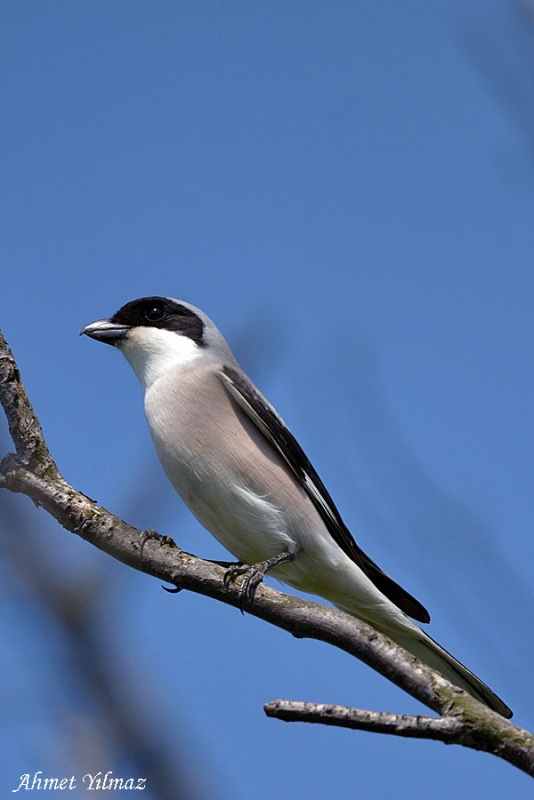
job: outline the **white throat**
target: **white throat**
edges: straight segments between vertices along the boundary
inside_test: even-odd
[[[153,382],[171,369],[185,365],[201,357],[202,349],[190,338],[175,332],[157,328],[140,327],[131,330],[121,345],[120,349],[134,370],[144,390],[148,389]]]

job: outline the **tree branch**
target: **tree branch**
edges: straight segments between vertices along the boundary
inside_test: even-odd
[[[26,592],[48,616],[61,638],[60,652],[55,659],[58,669],[70,675],[84,697],[81,708],[60,715],[70,734],[66,750],[84,772],[93,765],[96,752],[103,759],[113,759],[118,763],[124,760],[137,765],[137,774],[146,777],[146,784],[158,800],[199,800],[204,796],[201,781],[180,743],[186,736],[185,731],[175,734],[174,750],[168,737],[162,737],[154,722],[154,717],[158,712],[153,697],[140,696],[131,668],[128,653],[124,654],[104,633],[112,588],[101,565],[94,564],[81,578],[78,572],[75,578],[69,571],[56,569],[56,560],[49,558],[46,540],[36,526],[34,518],[14,496],[0,503],[0,530],[10,530],[10,540],[2,545],[4,574],[1,579],[15,578],[15,583],[22,582]]]
[[[393,735],[406,738],[429,739],[462,746],[491,753],[512,763],[530,775],[534,775],[534,737],[528,732],[504,720],[504,725],[493,729],[482,719],[465,711],[459,714],[455,711],[439,717],[404,715],[351,708],[339,705],[314,703],[288,700],[278,700],[264,705],[266,715],[288,722],[308,722]],[[510,727],[516,732],[515,736],[509,732]]]
[[[264,705],[267,716],[290,722],[309,722],[379,733],[385,733],[407,738],[431,739],[451,743],[456,743],[463,726],[459,718],[451,716],[438,717],[405,715],[351,708],[333,704],[325,704],[288,700],[278,700]]]
[[[170,539],[151,532],[143,532],[129,525],[68,484],[60,474],[48,450],[37,418],[24,389],[16,363],[0,331],[0,396],[16,451],[4,458],[0,465],[0,487],[26,495],[47,511],[65,528],[127,565],[177,587],[190,590],[245,610],[301,638],[311,638],[331,644],[358,658],[442,716],[436,727],[427,722],[419,726],[427,737],[449,741],[496,754],[534,776],[534,737],[493,712],[371,627],[344,612],[284,594],[264,585],[260,586],[253,600],[241,600],[235,588],[226,589],[223,582],[224,567],[202,560],[178,548]],[[402,724],[414,731],[416,718],[345,709],[338,715],[323,710],[323,718],[313,720],[329,724],[344,724],[338,719],[367,720],[365,729],[391,733]],[[271,703],[266,709],[271,716],[282,716]],[[291,709],[285,708],[285,720]]]

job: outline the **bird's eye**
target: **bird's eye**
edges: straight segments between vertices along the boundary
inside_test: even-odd
[[[156,304],[147,309],[145,313],[145,318],[150,322],[156,322],[160,321],[164,318],[165,314],[163,307],[160,304]]]

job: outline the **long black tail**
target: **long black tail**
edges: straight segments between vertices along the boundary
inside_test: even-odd
[[[488,686],[428,635],[415,626],[414,634],[389,630],[384,632],[411,653],[436,670],[453,683],[463,689],[490,708],[508,719],[512,717],[512,711]]]

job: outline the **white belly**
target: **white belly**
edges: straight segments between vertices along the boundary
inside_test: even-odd
[[[196,389],[188,394],[187,374],[183,381],[170,380],[165,386],[158,380],[156,393],[149,389],[145,396],[145,410],[151,433],[162,464],[173,486],[202,525],[235,557],[246,564],[254,564],[288,550],[296,554],[295,560],[272,571],[273,576],[303,591],[321,596],[365,618],[369,608],[395,609],[396,614],[403,616],[379,591],[353,561],[343,552],[330,535],[311,500],[277,453],[240,409],[233,405],[218,379],[202,393]],[[224,409],[218,417],[213,410]]]

